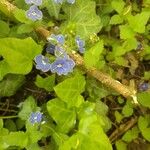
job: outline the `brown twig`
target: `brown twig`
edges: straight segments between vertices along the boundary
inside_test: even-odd
[[[115,140],[116,140],[126,132],[130,129],[137,123],[138,119],[139,118],[136,117],[132,118],[127,122],[120,125],[119,128],[116,129],[109,137],[109,138],[112,144]]]
[[[69,54],[72,59],[77,63],[75,64],[82,66],[81,68],[82,68],[91,76],[95,78],[102,83],[107,86],[113,89],[122,95],[127,98],[128,97],[132,97],[135,101],[136,103],[136,91],[133,89],[129,88],[129,87],[122,84],[118,81],[114,79],[110,76],[107,74],[100,71],[95,68],[91,68],[91,69],[85,67],[83,59],[81,56],[73,51]],[[9,14],[15,10],[17,8],[6,0],[1,0],[0,5],[1,5],[6,8],[4,9],[8,11],[5,11],[10,13]],[[37,27],[39,28],[35,29],[36,32],[46,39],[49,35],[50,34],[48,30],[42,27]],[[4,11],[0,9],[1,11],[5,13],[8,17],[11,17]]]

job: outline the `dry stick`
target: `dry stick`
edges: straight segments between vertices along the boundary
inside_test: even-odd
[[[122,84],[118,81],[114,79],[109,75],[100,71],[95,68],[94,67],[90,69],[85,67],[83,59],[81,56],[73,51],[69,54],[72,59],[76,62],[76,65],[80,65],[89,75],[95,78],[102,83],[107,86],[110,87],[122,95],[127,98],[130,97],[132,97],[135,103],[137,103],[136,98],[136,91],[133,89],[132,89],[129,87]],[[16,7],[7,1],[5,0],[0,0],[0,5],[5,8],[1,10],[1,6],[0,7],[0,10],[4,12],[8,17],[10,17],[7,13],[11,14],[11,12],[13,13],[17,7]],[[40,34],[40,35],[46,39],[50,34],[50,32],[44,28],[42,27],[38,27],[35,31]],[[6,10],[6,14],[5,12],[4,10]]]
[[[138,119],[136,116],[135,118],[131,118],[128,122],[121,124],[118,129],[115,130],[109,137],[109,138],[111,142],[112,143],[125,133],[127,131],[130,129],[137,123]]]

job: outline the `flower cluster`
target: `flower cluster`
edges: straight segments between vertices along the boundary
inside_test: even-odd
[[[53,0],[54,2],[58,4],[62,4],[63,2],[63,0]],[[75,0],[68,0],[66,1],[70,4],[74,4],[75,2]]]
[[[29,121],[32,125],[33,124],[37,123],[41,123],[43,116],[44,115],[40,112],[33,112],[30,114]]]
[[[41,20],[43,16],[42,11],[41,12],[38,8],[38,6],[42,5],[42,0],[25,0],[25,3],[28,4],[32,4],[34,5],[30,6],[29,10],[26,11],[26,14],[27,18],[31,19],[33,21]]]
[[[50,43],[46,49],[47,52],[55,55],[56,57],[55,61],[50,64],[49,61],[49,59],[42,55],[41,54],[35,57],[36,67],[38,69],[44,72],[51,71],[53,73],[57,73],[59,75],[66,75],[70,72],[72,72],[75,65],[75,63],[67,54],[64,49],[63,46],[65,42],[65,39],[63,35],[62,34],[56,35],[52,34],[49,38],[48,36],[48,40]]]

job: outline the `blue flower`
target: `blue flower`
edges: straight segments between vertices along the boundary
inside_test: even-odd
[[[55,44],[59,44],[63,45],[65,41],[65,37],[61,34],[55,35],[56,34],[51,34],[47,39],[48,41]]]
[[[85,41],[81,39],[79,38],[81,37],[76,37],[75,41],[79,50],[79,52],[83,54],[85,51]]]
[[[42,4],[42,0],[25,0],[25,3],[28,4],[33,4],[37,6],[43,5]]]
[[[30,114],[29,121],[29,122],[33,124],[37,123],[41,123],[43,116],[44,115],[40,112],[33,112]]]
[[[75,3],[75,0],[67,0],[68,3],[73,4]]]
[[[34,21],[39,20],[41,20],[43,16],[42,12],[39,10],[37,6],[34,5],[30,7],[28,11],[26,11],[26,14],[27,18],[28,18]]]
[[[62,4],[63,2],[63,0],[54,0],[54,2],[58,4]],[[67,0],[68,3],[73,4],[75,3],[75,0]]]
[[[50,70],[51,66],[50,62],[49,64],[49,59],[40,54],[41,55],[36,56],[34,60],[35,60],[36,64],[36,69],[38,69],[44,72],[46,72]]]
[[[141,91],[145,91],[149,89],[150,87],[149,83],[141,83],[139,86],[139,90]]]
[[[55,48],[56,46],[50,43],[49,43],[46,48],[46,52],[50,54],[54,54]]]
[[[63,0],[53,0],[54,2],[58,4],[62,4],[63,2]]]
[[[72,72],[75,65],[75,63],[72,59],[68,58],[67,59],[65,58],[57,58],[51,65],[51,72],[56,73],[59,75],[66,75],[70,72]]]

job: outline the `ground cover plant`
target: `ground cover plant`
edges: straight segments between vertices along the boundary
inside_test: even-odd
[[[0,150],[89,150],[150,150],[150,44],[150,0],[0,0]]]

